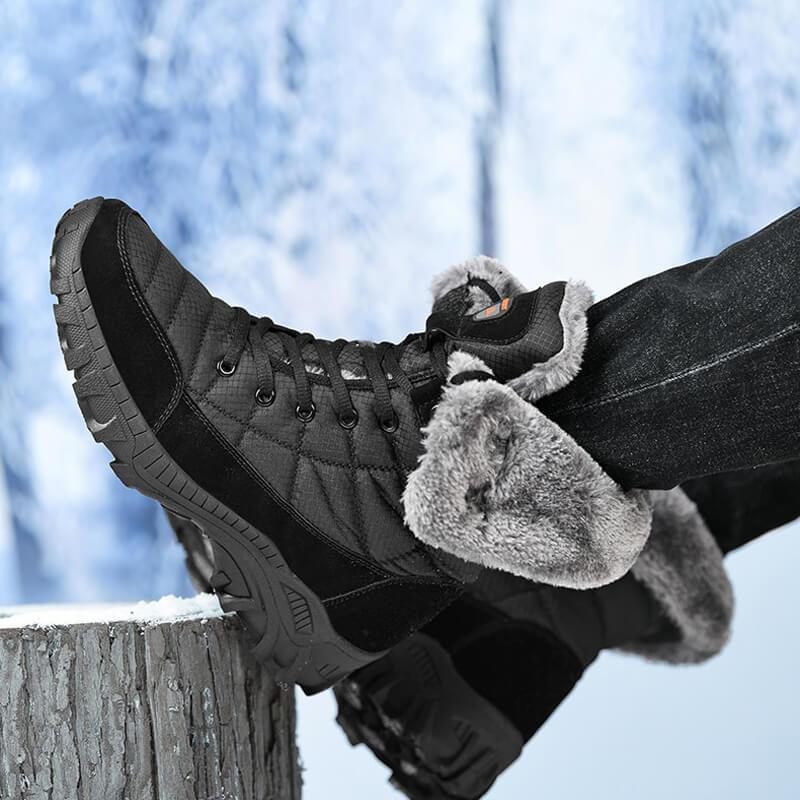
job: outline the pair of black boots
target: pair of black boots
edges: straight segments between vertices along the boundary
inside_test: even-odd
[[[386,656],[353,673],[334,687],[339,708],[338,721],[352,745],[365,744],[390,769],[392,783],[414,800],[475,800],[483,796],[570,692],[602,650],[615,648],[663,663],[698,664],[718,653],[727,640],[733,608],[732,590],[721,562],[721,551],[690,499],[681,491],[653,492],[653,524],[650,539],[633,570],[611,584],[586,591],[549,586],[494,570],[485,570],[463,595],[418,632],[394,647]],[[210,545],[199,529],[184,519],[168,515],[186,554],[187,565],[196,587],[207,592],[214,567]]]
[[[399,344],[328,341],[295,331],[214,298],[165,248],[138,214],[119,201],[97,198],[77,204],[58,223],[51,260],[51,289],[58,299],[55,315],[67,367],[75,372],[75,392],[89,429],[114,454],[113,469],[125,483],[156,499],[191,531],[202,529],[203,583],[216,591],[224,608],[239,613],[254,639],[254,652],[277,679],[314,692],[337,684],[343,723],[354,738],[364,738],[396,771],[397,779],[418,796],[479,797],[603,647],[625,645],[670,660],[697,660],[717,650],[726,635],[731,600],[718,550],[692,506],[680,493],[664,496],[620,489],[579,445],[539,412],[534,402],[568,383],[580,369],[590,294],[581,284],[553,283],[529,293],[494,260],[482,258],[452,268],[434,282],[434,308],[423,333],[411,334]],[[711,616],[699,624],[698,595]],[[682,569],[700,554],[701,568]]]

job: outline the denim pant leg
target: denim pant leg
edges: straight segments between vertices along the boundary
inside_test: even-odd
[[[638,282],[593,306],[589,312],[590,335],[582,371],[567,388],[541,401],[539,407],[583,446],[625,487],[670,488],[692,478],[792,460],[800,458],[800,208],[716,256],[678,267]]]
[[[800,517],[800,459],[777,464],[689,480],[682,487],[698,506],[699,510],[724,553],[729,552],[768,532]]]

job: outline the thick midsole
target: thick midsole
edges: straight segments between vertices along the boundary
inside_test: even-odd
[[[57,232],[52,260],[53,290],[59,299],[56,318],[68,368],[76,370],[75,392],[90,431],[116,458],[111,467],[124,483],[158,500],[166,507],[196,523],[213,541],[216,565],[215,588],[225,609],[239,612],[256,641],[254,653],[270,667],[278,680],[298,682],[309,691],[323,690],[344,675],[382,655],[362,651],[337,634],[319,597],[293,574],[271,539],[199,486],[168,453],[139,410],[121,378],[98,324],[80,265],[80,247],[103,200],[81,203],[61,221]]]

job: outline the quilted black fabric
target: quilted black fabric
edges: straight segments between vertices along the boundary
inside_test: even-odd
[[[415,468],[421,452],[421,428],[442,386],[421,337],[407,342],[399,363],[415,389],[412,396],[392,378],[388,384],[399,427],[391,434],[380,428],[372,387],[366,376],[362,354],[371,343],[349,342],[338,358],[359,422],[350,430],[341,427],[328,376],[319,364],[313,343],[302,351],[317,414],[306,424],[295,414],[298,402],[294,376],[278,337],[265,338],[275,371],[275,401],[266,408],[255,401],[258,377],[251,349],[246,347],[232,376],[221,375],[216,366],[227,350],[234,311],[227,303],[211,296],[202,284],[180,265],[137,213],[124,216],[122,245],[135,280],[148,307],[170,343],[183,375],[184,391],[230,445],[237,450],[284,501],[296,509],[310,525],[343,549],[376,562],[392,576],[439,577],[450,576],[464,582],[476,578],[479,568],[422,544],[404,525],[401,498],[408,474]],[[496,320],[476,323],[474,315],[457,310],[464,297],[456,289],[446,322],[455,336],[448,345],[469,350],[484,359],[500,378],[514,376],[558,351],[564,342],[558,316],[564,284],[555,284],[515,298],[509,311]]]
[[[340,358],[352,379],[346,382],[360,421],[351,431],[340,426],[327,377],[314,367],[313,346],[306,350],[317,416],[307,425],[294,414],[298,399],[289,364],[277,364],[275,372],[276,401],[267,408],[256,403],[257,373],[249,348],[243,355],[234,375],[225,377],[215,367],[226,350],[233,311],[226,303],[211,296],[202,284],[179,264],[138,215],[131,215],[126,222],[125,241],[129,261],[147,303],[169,338],[183,373],[186,391],[212,423],[280,495],[328,537],[350,551],[378,562],[386,571],[399,576],[432,576],[442,571],[461,580],[473,579],[477,568],[420,543],[404,525],[401,497],[408,473],[413,469],[422,450],[418,416],[411,398],[392,381],[389,386],[399,423],[396,433],[388,434],[380,428],[369,383],[358,376],[364,372],[357,348],[371,345],[354,342]],[[435,377],[427,356],[418,344],[406,349],[402,364],[416,387]]]

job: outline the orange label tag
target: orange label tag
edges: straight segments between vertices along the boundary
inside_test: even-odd
[[[507,297],[501,300],[500,302],[486,308],[474,315],[475,320],[481,321],[497,317],[505,313],[509,308],[511,304],[511,299]]]

